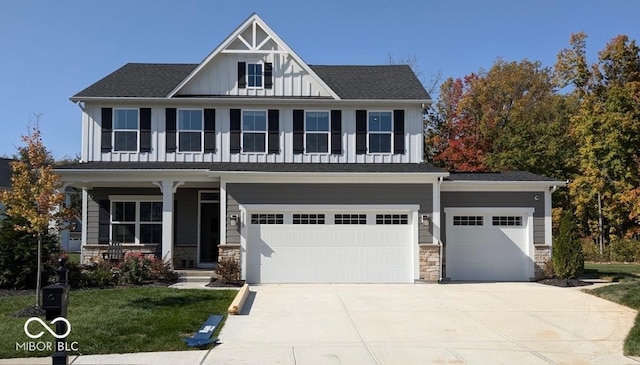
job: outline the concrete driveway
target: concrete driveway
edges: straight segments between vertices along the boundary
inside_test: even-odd
[[[640,362],[622,355],[623,341],[635,318],[635,311],[572,289],[557,288],[533,283],[483,283],[479,284],[411,285],[268,285],[251,287],[254,294],[248,315],[230,316],[219,337],[223,343],[208,354],[204,363],[227,364],[540,364],[636,364]]]

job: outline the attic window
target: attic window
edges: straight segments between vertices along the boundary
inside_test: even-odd
[[[248,87],[253,88],[263,88],[263,69],[262,64],[256,63],[258,64],[253,64],[249,63],[247,66],[247,83]]]

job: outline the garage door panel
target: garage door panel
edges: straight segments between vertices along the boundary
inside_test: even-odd
[[[341,225],[329,224],[319,225],[281,224],[275,225],[255,224],[248,227],[246,258],[247,281],[256,283],[299,282],[346,282],[350,283],[367,282],[413,282],[413,269],[412,226],[407,224],[401,225]]]
[[[453,280],[513,281],[528,281],[534,264],[529,256],[530,252],[529,227],[525,218],[521,226],[501,226],[492,224],[492,216],[500,213],[481,213],[474,211],[471,216],[484,216],[484,224],[480,226],[453,226],[453,214],[447,214],[446,266],[447,276]],[[461,212],[454,214],[458,216],[465,214]]]

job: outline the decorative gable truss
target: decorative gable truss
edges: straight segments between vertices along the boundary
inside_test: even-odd
[[[253,14],[224,41],[206,58],[170,93],[169,97],[207,96],[272,97],[301,97],[339,99],[338,95],[274,32],[266,24],[257,14]]]

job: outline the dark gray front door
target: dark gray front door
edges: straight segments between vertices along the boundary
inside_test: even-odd
[[[218,248],[220,236],[220,215],[219,203],[207,202],[202,202],[200,209],[200,253],[199,262],[202,264],[217,263],[218,259]]]

